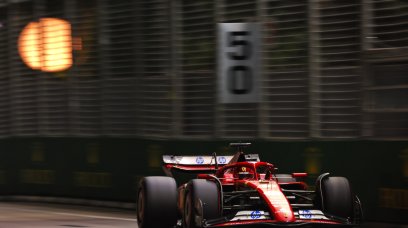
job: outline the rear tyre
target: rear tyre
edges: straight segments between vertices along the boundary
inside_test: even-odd
[[[324,196],[320,200],[324,212],[332,215],[348,219],[353,219],[353,203],[354,195],[352,192],[351,187],[349,182],[346,178],[342,177],[329,177],[323,179],[321,185],[321,196]]]
[[[137,212],[137,219],[139,228],[169,228],[175,226],[178,218],[177,211],[177,186],[175,181],[172,177],[156,176],[152,176],[150,177],[145,177],[140,181],[138,189]]]
[[[208,180],[194,179],[189,183],[186,191],[184,208],[183,219],[183,228],[195,228],[202,227],[201,221],[204,220],[219,218],[221,215],[220,194],[221,194],[216,183]]]

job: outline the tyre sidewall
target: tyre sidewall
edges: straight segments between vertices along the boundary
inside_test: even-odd
[[[177,222],[178,217],[177,210],[177,187],[176,183],[174,179],[170,177],[159,177],[146,177],[141,180],[138,189],[138,195],[137,212],[138,222],[139,228],[173,227]],[[140,208],[141,200],[144,201],[144,206]],[[143,199],[138,198],[143,196]],[[140,218],[142,214],[143,218]],[[142,209],[144,211],[139,211]]]
[[[186,228],[195,228],[200,227],[195,224],[195,219],[197,212],[195,205],[200,202],[197,201],[201,199],[202,206],[203,218],[204,220],[213,219],[217,218],[221,216],[220,207],[220,192],[216,183],[208,180],[194,179],[188,185],[185,195],[185,201],[183,217],[183,226]]]
[[[342,177],[329,177],[322,180],[322,190],[321,188],[323,198],[321,201],[322,207],[326,213],[343,218],[353,218],[353,200],[354,196],[349,182],[346,178]]]

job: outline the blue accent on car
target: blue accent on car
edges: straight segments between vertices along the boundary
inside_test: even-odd
[[[221,164],[226,164],[227,161],[225,157],[219,157],[218,159],[218,163]]]
[[[253,219],[257,219],[261,217],[261,212],[257,210],[258,211],[255,211],[251,212],[251,218]]]
[[[312,214],[310,210],[301,210],[299,214],[304,216],[304,217],[308,219],[312,218]]]
[[[204,162],[204,158],[202,157],[197,157],[196,159],[196,163],[199,164],[203,164]]]

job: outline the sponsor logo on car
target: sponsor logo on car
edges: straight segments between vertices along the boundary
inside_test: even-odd
[[[204,162],[204,158],[202,157],[197,157],[196,159],[196,163],[199,164],[203,164]]]
[[[260,211],[256,210],[257,211],[252,211],[251,214],[251,218],[254,219],[259,219],[261,216],[262,215]]]
[[[218,163],[221,164],[226,164],[227,161],[225,157],[218,157]]]
[[[299,210],[298,212],[294,212],[294,214],[299,216],[300,219],[317,219],[328,220],[328,218],[324,216],[323,212],[319,210]]]
[[[253,211],[238,211],[234,218],[229,221],[234,221],[251,220],[257,220],[266,219],[270,219],[269,212],[267,212],[261,210],[257,210]]]
[[[310,210],[301,210],[300,209],[299,214],[302,218],[308,219],[311,219],[312,218],[312,214]]]

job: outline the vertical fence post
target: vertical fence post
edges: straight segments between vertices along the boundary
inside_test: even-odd
[[[135,92],[134,90],[135,96],[135,111],[134,115],[137,117],[135,121],[135,136],[138,137],[142,136],[141,127],[142,126],[140,106],[141,97],[140,92],[143,87],[141,77],[142,79],[143,72],[142,74],[143,69],[142,62],[143,57],[141,51],[143,46],[142,41],[142,5],[143,5],[141,1],[136,1],[134,7],[136,7],[135,12],[136,12],[135,19],[135,30],[134,28],[135,40],[136,39],[134,52],[135,56],[134,62],[135,66],[135,72],[138,72],[135,75]]]
[[[38,125],[36,131],[38,135],[42,135],[43,136],[49,134],[49,128],[48,130],[49,123],[48,118],[49,118],[47,109],[49,108],[45,98],[47,95],[46,82],[45,84],[46,78],[46,74],[39,70],[35,73],[38,79],[33,83],[36,87],[37,94],[35,94],[37,103],[36,108],[36,120],[38,121]],[[40,0],[38,1],[33,1],[33,16],[36,23],[41,23],[41,18],[45,16],[45,4],[44,0]],[[41,45],[44,45],[44,39],[43,28],[39,29],[40,36],[39,34]],[[40,59],[41,65],[44,65],[44,56],[41,56]]]
[[[107,48],[108,48],[106,44],[109,44],[109,33],[105,30],[108,23],[107,13],[105,9],[109,8],[107,0],[99,0],[98,3],[97,17],[98,17],[97,29],[98,35],[98,51],[97,55],[98,55],[99,70],[100,76],[99,93],[101,105],[100,122],[101,126],[101,130],[100,135],[106,136],[110,134],[109,128],[109,121],[107,109],[107,99],[105,99],[105,93],[107,85],[108,80],[107,80],[110,75],[110,71],[111,69],[108,57],[109,53],[107,53]]]
[[[320,57],[320,37],[319,33],[320,15],[319,4],[320,0],[311,0],[308,7],[309,11],[308,15],[309,19],[309,69],[309,108],[310,130],[310,137],[315,138],[321,138],[320,113],[320,74],[321,64]]]
[[[180,25],[177,23],[182,23],[180,19],[181,18],[180,5],[180,0],[173,0],[169,2],[170,6],[170,10],[169,14],[170,20],[170,63],[172,87],[171,97],[173,105],[172,106],[172,124],[171,129],[172,135],[168,137],[179,138],[183,136],[182,126],[183,126],[182,119],[183,121],[183,107],[182,102],[183,98],[183,82],[181,73],[180,68],[179,48],[180,48],[178,35],[182,33],[179,32]]]
[[[259,66],[260,77],[259,78],[260,82],[259,93],[260,91],[258,106],[258,138],[268,138],[268,130],[269,124],[267,116],[267,105],[265,101],[265,88],[264,90],[265,82],[265,75],[263,70],[265,63],[263,56],[263,52],[261,47],[259,57],[260,62],[258,66]],[[266,20],[267,11],[266,13],[267,5],[266,0],[257,0],[257,21],[260,25],[261,33],[261,45],[263,45],[262,43],[265,39],[265,32],[264,23]]]
[[[80,132],[76,126],[77,120],[76,122],[77,106],[72,104],[75,99],[73,91],[75,87],[75,80],[76,64],[73,64],[71,68],[68,73],[66,81],[67,83],[67,88],[68,99],[67,97],[68,105],[68,112],[67,116],[68,118],[67,122],[66,135],[69,136],[79,135]],[[71,25],[71,34],[72,38],[76,37],[76,30],[73,25],[77,24],[75,22],[76,2],[77,1],[73,1],[65,0],[64,3],[64,15],[69,21]],[[75,61],[75,53],[73,50],[72,56]]]
[[[15,123],[15,110],[13,107],[14,100],[12,94],[13,96],[12,89],[13,76],[12,71],[12,61],[13,63],[11,56],[12,56],[11,52],[13,48],[12,49],[11,40],[12,35],[11,31],[12,29],[11,16],[13,12],[10,6],[8,6],[6,11],[6,15],[7,14],[5,23],[9,26],[6,27],[5,37],[6,47],[5,45],[6,56],[5,61],[6,61],[5,65],[7,74],[7,79],[8,99],[7,104],[9,115],[7,126],[5,129],[5,133],[4,136],[12,136],[15,131],[14,129]],[[10,5],[10,0],[6,0],[5,3],[6,5]]]
[[[224,135],[224,105],[218,102],[218,89],[217,90],[216,88],[215,111],[215,129],[214,136],[219,139],[223,137]],[[218,28],[217,24],[223,22],[224,20],[223,13],[224,15],[223,9],[224,11],[224,0],[215,0],[215,10],[214,25],[216,29],[216,36],[217,36],[218,36]],[[215,55],[216,61],[216,67],[217,69],[213,72],[218,72],[218,60],[217,58],[218,54]],[[215,84],[217,88],[218,88],[218,75],[216,75],[214,80],[217,82]],[[217,49],[215,53],[218,53],[218,44],[216,43],[216,49]],[[216,37],[216,41],[219,39]]]
[[[15,30],[14,24],[14,20],[12,16],[14,13],[11,6],[11,0],[6,1],[7,6],[8,4],[7,11],[7,20],[6,22],[8,26],[7,29],[7,44],[8,49],[7,50],[8,54],[7,61],[9,77],[8,84],[9,82],[9,100],[8,104],[10,108],[10,114],[9,135],[13,137],[16,133],[17,122],[16,117],[16,110],[14,106],[15,100],[15,98],[13,90],[13,86],[12,86],[15,81],[15,75],[11,72],[14,72],[15,64],[11,57],[12,56],[18,53],[17,52],[13,52],[14,48],[12,44],[12,38],[13,30]]]
[[[373,118],[371,113],[366,112],[370,107],[370,95],[367,91],[366,88],[370,86],[370,64],[367,60],[366,54],[368,50],[373,49],[373,42],[374,38],[372,28],[373,30],[373,15],[373,11],[372,0],[362,0],[362,4],[361,8],[362,14],[362,20],[361,25],[362,35],[361,39],[362,45],[362,87],[362,122],[362,137],[369,137],[373,136]]]

